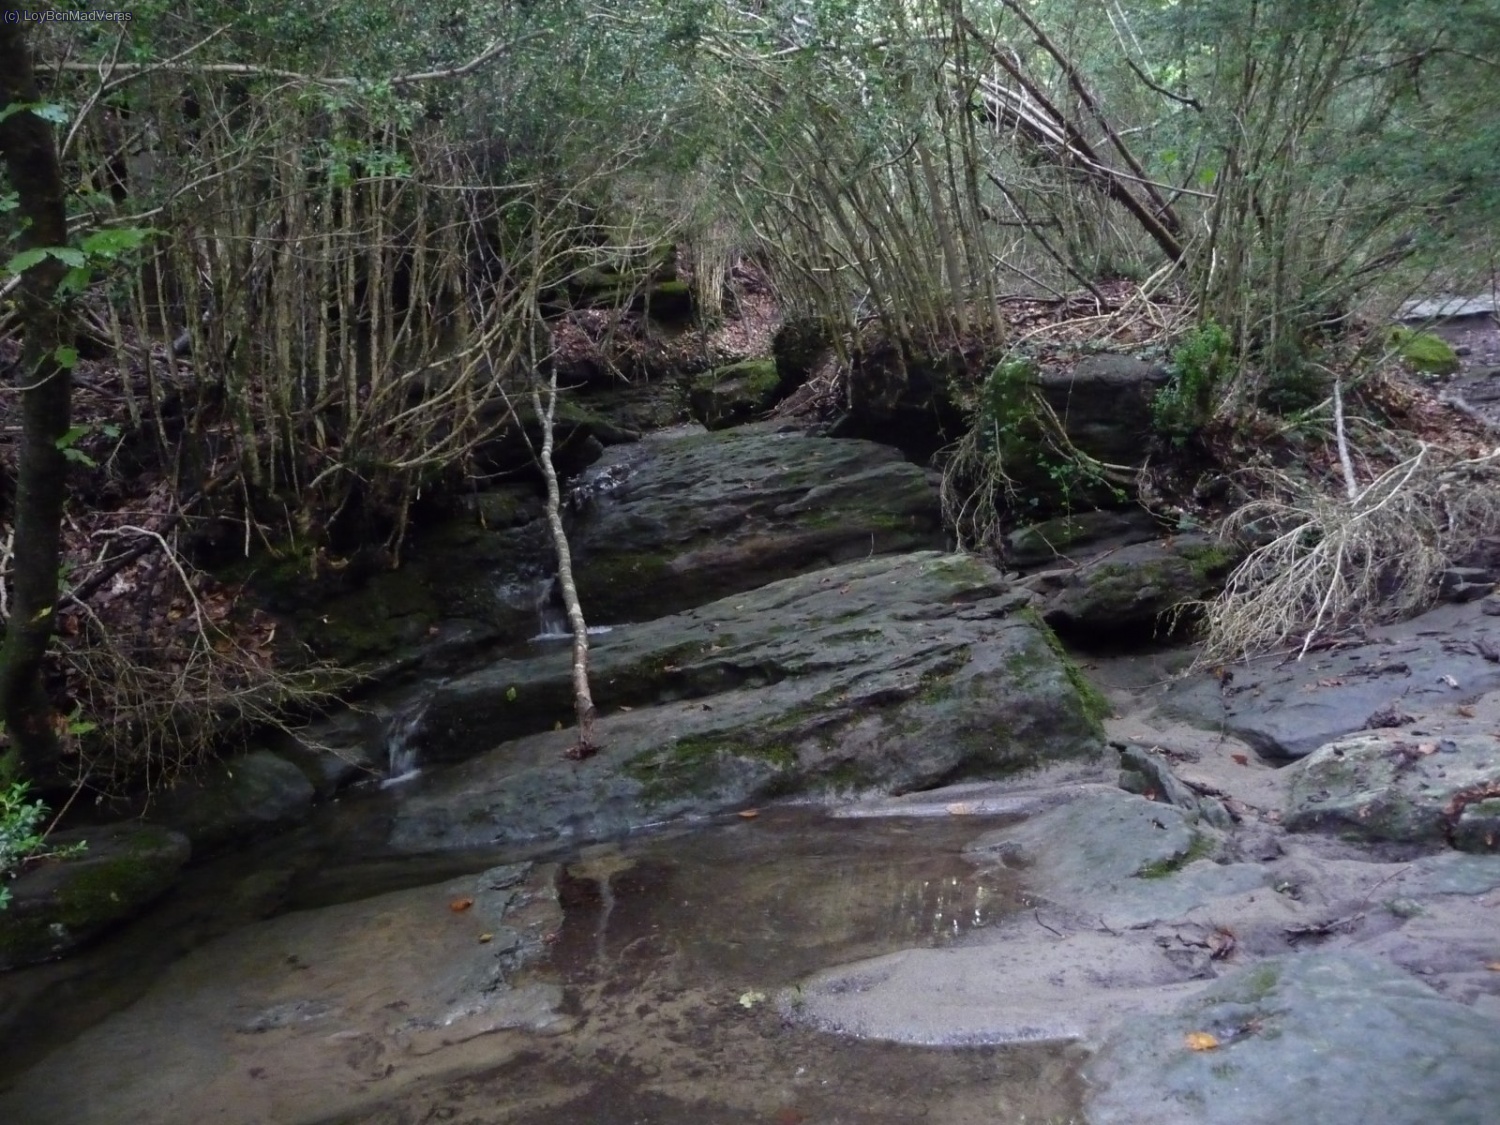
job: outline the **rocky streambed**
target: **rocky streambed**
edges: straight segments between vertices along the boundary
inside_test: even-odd
[[[1062,649],[1047,622],[1075,641],[1122,636],[1176,601],[1200,595],[1233,560],[1221,548],[1123,513],[1039,527],[1011,552],[1028,577],[945,552],[929,477],[881,445],[748,428],[615,446],[584,478],[575,505],[581,584],[594,583],[598,755],[572,761],[567,643],[539,637],[525,525],[450,534],[413,563],[410,589],[332,608],[327,626],[421,640],[396,662],[409,679],[292,745],[266,745],[148,811],[148,824],[105,836],[74,891],[69,868],[43,868],[18,884],[7,957],[18,963],[75,946],[157,896],[147,913],[72,957],[0,975],[0,1115],[23,1122],[774,1121],[1491,1122],[1500,1099],[1500,619],[1476,598],[1294,660],[1183,678],[1181,649],[1105,658]],[[132,874],[127,902],[98,870],[116,859]],[[461,538],[487,563],[447,567]],[[1479,566],[1461,596],[1485,592]]]

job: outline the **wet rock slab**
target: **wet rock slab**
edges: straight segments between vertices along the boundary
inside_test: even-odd
[[[1317,1122],[1321,1125],[1488,1125],[1500,1103],[1500,1021],[1454,1002],[1380,960],[1351,951],[1272,959],[1220,980],[1169,1014],[1133,1017],[1112,1036],[1086,1072],[1094,1087],[1087,1109],[1091,1125],[1280,1125],[1288,1121]],[[1213,1050],[1190,1051],[1185,1037],[1198,1031],[1212,1035],[1221,1046]]]
[[[969,852],[978,861],[1020,866],[1027,870],[1032,884],[1051,901],[1079,913],[1088,912],[1113,929],[1182,917],[1213,902],[1268,885],[1268,871],[1257,863],[1216,863],[1210,858],[1220,847],[1220,835],[1187,810],[1118,791],[1087,794],[1033,818],[1015,829],[1001,829],[976,839]]]
[[[179,833],[140,824],[123,824],[57,833],[48,838],[48,847],[62,853],[77,845],[83,850],[70,858],[41,860],[8,885],[13,899],[0,913],[0,971],[53,958],[69,952],[133,916],[172,887],[191,852],[189,841]]]
[[[507,1048],[491,1034],[511,1027],[553,1032],[569,1025],[558,1011],[562,992],[554,985],[527,982],[523,969],[543,948],[542,935],[556,929],[560,919],[548,869],[514,865],[434,886],[285,916],[236,931],[180,960],[138,1003],[102,1022],[25,1073],[0,1096],[0,1119],[36,1125],[85,1125],[137,1121],[168,1125],[198,1125],[205,1105],[215,1106],[213,1120],[231,1125],[322,1120],[390,1095],[422,1076],[507,1058]]]
[[[1325,745],[1294,766],[1285,823],[1292,831],[1334,831],[1374,841],[1453,843],[1466,851],[1500,851],[1500,811],[1494,798],[1500,797],[1500,741],[1484,736],[1424,737],[1384,731],[1342,739]]]
[[[646,620],[821,566],[879,554],[940,547],[944,539],[937,491],[925,472],[891,448],[862,440],[817,438],[754,425],[730,431],[660,436],[607,453],[575,490],[582,508],[571,537],[578,590],[592,625]]]
[[[1182,536],[1169,540],[1131,544],[1090,559],[1073,570],[1041,572],[1027,582],[1047,599],[1044,615],[1049,624],[1061,632],[1087,639],[1106,634],[1170,632],[1173,625],[1170,615],[1183,604],[1215,596],[1236,562],[1237,552],[1204,536]]]
[[[1232,677],[1227,684],[1204,674],[1174,684],[1161,700],[1171,713],[1210,728],[1219,728],[1247,742],[1263,756],[1282,760],[1304,757],[1326,743],[1387,722],[1411,731],[1434,730],[1428,723],[1444,720],[1451,731],[1454,708],[1500,688],[1500,622],[1472,605],[1443,605],[1409,621],[1374,628],[1366,639],[1351,638],[1338,649],[1310,652],[1303,660],[1270,658],[1229,668]]]
[[[565,758],[575,733],[549,730],[503,744],[402,791],[391,841],[402,850],[462,847],[562,836],[596,838],[672,818],[721,811],[777,796],[832,789],[906,792],[965,777],[1004,777],[1052,761],[1089,757],[1102,749],[1096,706],[1074,668],[1054,649],[1047,631],[992,567],[957,555],[919,554],[866,560],[786,580],[678,617],[602,637],[593,665],[596,699],[617,709],[595,725],[601,752],[580,762]],[[442,755],[443,739],[456,744],[454,754],[504,730],[507,707],[523,714],[534,696],[550,693],[555,705],[531,714],[561,723],[569,717],[565,655],[539,665],[500,665],[445,687],[432,701],[422,745]]]
[[[214,763],[200,774],[185,776],[176,785],[153,796],[144,813],[149,820],[185,834],[201,852],[276,832],[304,820],[311,814],[316,787],[300,767],[276,753],[263,749]]]

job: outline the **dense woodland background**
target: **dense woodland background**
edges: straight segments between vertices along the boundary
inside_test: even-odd
[[[1173,362],[1153,436],[1163,464],[1232,469],[1240,498],[1229,527],[1255,526],[1259,545],[1203,620],[1214,659],[1300,640],[1323,622],[1420,606],[1444,561],[1496,526],[1494,452],[1410,423],[1409,393],[1391,380],[1403,341],[1383,326],[1412,293],[1488,291],[1500,208],[1500,8],[1491,0],[788,0],[762,3],[538,0],[492,5],[383,2],[147,3],[125,24],[0,24],[0,234],[5,488],[0,703],[10,736],[7,807],[26,809],[22,777],[51,791],[148,787],[260,724],[290,721],[331,701],[350,676],[289,646],[233,578],[248,557],[321,581],[393,566],[424,510],[493,479],[492,438],[556,406],[563,317],[582,292],[617,313],[594,343],[606,363],[645,299],[689,307],[688,341],[745,315],[751,295],[771,295],[778,318],[833,345],[820,403],[836,405],[860,370],[940,371],[969,431],[936,455],[959,542],[983,551],[1028,502],[1022,462],[1046,464],[1065,504],[1136,483],[1068,447],[1019,377],[1059,330]],[[1025,298],[1072,311],[1039,325],[1018,316]]]

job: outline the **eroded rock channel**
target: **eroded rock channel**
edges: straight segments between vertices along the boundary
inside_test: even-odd
[[[496,637],[461,661],[407,661],[417,679],[317,732],[340,756],[264,746],[221,781],[213,822],[156,809],[173,845],[155,908],[73,957],[0,976],[9,1048],[0,1075],[0,1117],[30,1124],[107,1122],[946,1122],[1490,1122],[1500,1101],[1500,747],[1500,620],[1474,600],[1293,663],[1254,665],[1217,678],[1175,676],[1190,653],[1097,658],[1065,652],[1045,622],[1110,632],[1103,614],[1190,597],[1224,558],[1188,542],[1090,559],[1086,541],[1037,560],[1028,580],[942,549],[935,492],[923,473],[877,445],[751,429],[654,439],[605,458],[580,501],[580,574],[606,588],[593,655],[600,753],[570,761],[567,646],[511,624],[522,574],[498,574],[435,634]],[[186,839],[207,852],[232,824],[298,823],[298,829],[189,867],[174,887]],[[53,887],[17,887],[26,918],[43,918]],[[347,783],[394,764],[399,741],[401,784]]]

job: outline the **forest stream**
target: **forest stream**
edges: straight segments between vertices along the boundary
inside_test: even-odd
[[[29,1123],[150,1122],[732,1122],[1065,1121],[1078,1112],[1080,1052],[1066,1045],[922,1047],[824,1034],[786,1019],[799,979],[818,969],[903,948],[951,946],[1030,905],[1017,877],[977,866],[962,849],[994,821],[920,818],[834,819],[812,808],[780,808],[497,868],[504,854],[386,860],[365,850],[391,799],[388,791],[347,797],[296,836],[201,868],[159,909],[78,958],[0,977],[6,1008],[20,1007],[33,1032],[5,1061],[0,1116]],[[474,872],[500,870],[518,879],[504,925],[484,918]],[[473,970],[476,954],[493,964],[516,956],[517,970],[479,985],[456,978]],[[270,894],[288,911],[263,921],[236,921]],[[468,1010],[487,991],[505,996],[479,1024]]]

